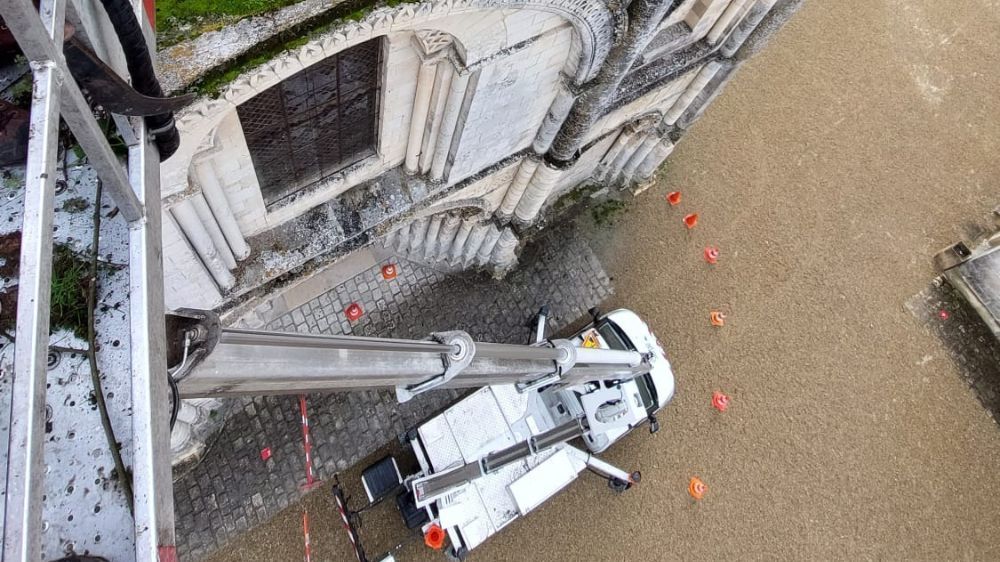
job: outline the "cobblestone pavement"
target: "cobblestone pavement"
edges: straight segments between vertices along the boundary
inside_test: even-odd
[[[479,341],[524,342],[531,336],[525,322],[543,303],[551,306],[550,329],[562,328],[611,295],[611,283],[590,248],[567,227],[549,232],[523,254],[520,266],[502,281],[479,274],[447,275],[415,263],[397,259],[399,275],[391,281],[382,280],[379,264],[269,323],[268,329],[299,332],[411,338],[422,338],[434,331],[463,329]],[[188,561],[205,557],[239,534],[258,525],[304,495],[305,471],[299,410],[296,396],[248,398],[233,404],[223,433],[197,466],[174,483],[177,541],[180,557]],[[391,390],[360,392],[310,395],[308,400],[315,469],[319,479],[325,479],[355,463],[427,417],[452,403],[459,395],[458,391],[432,392],[400,405]],[[348,322],[343,311],[352,302],[360,303],[366,314],[354,324]],[[271,458],[262,461],[262,449],[270,448]]]

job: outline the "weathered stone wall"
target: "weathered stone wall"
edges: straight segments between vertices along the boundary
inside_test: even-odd
[[[165,214],[164,238],[167,306],[218,307],[244,298],[296,273],[307,271],[311,262],[375,242],[413,258],[448,269],[482,267],[502,273],[514,265],[522,233],[534,226],[558,196],[589,181],[638,193],[738,67],[790,14],[801,0],[635,0],[625,14],[595,0],[508,2],[496,0],[415,4],[376,10],[361,21],[340,25],[234,80],[217,99],[201,99],[178,116],[183,146],[162,168]],[[377,153],[277,204],[266,206],[235,108],[311,64],[374,37],[384,37]],[[328,243],[303,242],[310,230]]]

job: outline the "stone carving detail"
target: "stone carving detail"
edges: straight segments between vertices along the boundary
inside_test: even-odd
[[[648,130],[662,122],[663,116],[660,112],[651,112],[635,118],[624,126],[626,130],[628,130],[634,133]]]
[[[423,50],[425,55],[431,55],[441,51],[451,45],[452,41],[451,35],[442,31],[436,30],[423,30],[415,32],[415,36],[420,45]]]
[[[187,169],[197,147],[223,118],[238,105],[320,59],[377,36],[409,29],[445,16],[488,9],[526,8],[559,14],[573,25],[580,37],[581,59],[574,82],[579,85],[593,76],[605,59],[614,39],[614,17],[603,0],[433,0],[377,9],[361,20],[338,26],[325,35],[243,74],[227,86],[221,97],[214,99],[201,99],[178,113],[177,122],[182,138],[182,145],[177,154],[167,163],[163,173],[163,190],[165,195],[181,190],[186,183]],[[434,37],[434,46],[441,38]]]
[[[485,267],[498,272],[505,271],[516,261],[516,249],[519,239],[509,227],[500,227],[478,214],[464,218],[461,212],[449,211],[416,219],[392,231],[383,242],[385,247],[411,260],[427,264],[462,269],[473,267]]]
[[[674,144],[665,133],[667,129],[662,124],[665,118],[658,112],[651,112],[624,125],[614,143],[608,148],[595,172],[594,177],[599,181],[613,184],[639,182],[641,187],[633,192],[635,193],[649,186],[643,183],[650,178],[659,166],[673,150]]]

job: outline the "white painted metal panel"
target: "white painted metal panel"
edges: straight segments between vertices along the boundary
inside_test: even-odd
[[[514,482],[509,485],[508,489],[521,515],[524,515],[543,503],[560,491],[577,477],[579,469],[575,467],[565,450],[560,449],[543,462]]]
[[[486,454],[515,444],[514,437],[495,397],[491,387],[485,387],[458,403],[444,413],[459,448],[466,463],[473,462],[481,458]]]

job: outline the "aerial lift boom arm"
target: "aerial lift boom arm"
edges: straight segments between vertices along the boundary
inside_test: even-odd
[[[400,402],[432,389],[512,386],[520,393],[535,391],[545,392],[602,381],[616,384],[650,372],[652,353],[578,346],[568,339],[544,340],[545,311],[539,313],[531,345],[475,342],[466,331],[433,332],[427,340],[417,340],[306,334],[223,328],[213,312],[189,310],[168,317],[169,357],[173,357],[171,375],[181,397],[277,394],[395,388]],[[590,434],[592,428],[588,412],[582,411],[522,441],[441,471],[423,474],[409,481],[416,508],[423,509],[481,478],[550,449],[561,448],[579,467],[587,467],[607,477],[614,488],[622,491],[638,481],[638,473],[628,473],[567,444],[570,440]],[[618,425],[627,424],[625,395],[601,388],[594,391],[609,400],[596,407],[599,412],[605,408]]]
[[[305,392],[359,390],[378,388],[395,388],[401,401],[434,388],[473,388],[497,384],[517,384],[524,389],[555,384],[566,385],[599,380],[626,380],[649,370],[648,358],[639,352],[577,347],[567,340],[539,341],[532,345],[522,345],[476,342],[464,331],[433,333],[428,340],[412,340],[304,334],[221,328],[216,317],[209,311],[184,311],[182,315],[168,319],[168,325],[183,326],[172,344],[183,347],[170,355],[184,358],[172,371],[182,397],[279,394],[299,394]]]

